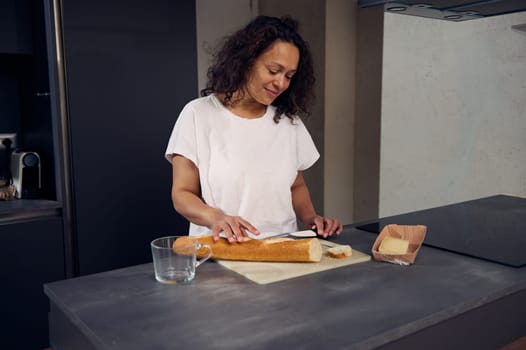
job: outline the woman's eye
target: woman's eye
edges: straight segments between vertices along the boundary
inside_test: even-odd
[[[269,69],[269,73],[273,75],[277,74],[280,72],[272,70]]]

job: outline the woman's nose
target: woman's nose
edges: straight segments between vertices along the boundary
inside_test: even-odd
[[[275,86],[282,90],[286,89],[288,82],[285,76],[283,75],[281,75],[277,77],[274,82]]]

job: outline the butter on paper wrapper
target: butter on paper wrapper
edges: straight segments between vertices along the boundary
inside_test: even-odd
[[[375,241],[372,248],[372,253],[375,260],[382,261],[402,265],[408,265],[413,264],[420,248],[425,238],[427,227],[423,225],[405,225],[389,224],[383,228]],[[391,254],[379,251],[379,248],[382,242],[386,237],[390,237],[409,241],[407,252],[404,254]]]

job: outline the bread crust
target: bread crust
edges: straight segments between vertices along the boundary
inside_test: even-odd
[[[257,261],[280,262],[318,262],[321,260],[322,252],[321,244],[317,238],[303,239],[279,238],[270,238],[262,240],[248,239],[240,243],[237,242],[229,243],[227,239],[220,237],[218,241],[214,242],[212,235],[180,237],[173,244],[174,250],[178,246],[186,244],[196,238],[200,244],[208,244],[212,250],[212,258],[216,259],[225,260]],[[207,251],[204,247],[197,251],[198,256],[206,255]]]

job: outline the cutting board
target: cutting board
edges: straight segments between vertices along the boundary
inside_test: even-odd
[[[327,256],[327,249],[331,247],[338,246],[338,244],[320,239],[323,251],[321,262],[313,263],[303,263],[293,262],[289,263],[277,262],[257,262],[217,260],[219,264],[259,284],[268,284],[305,275],[341,267],[358,263],[369,261],[371,256],[354,249],[350,257],[339,259],[332,258]]]

